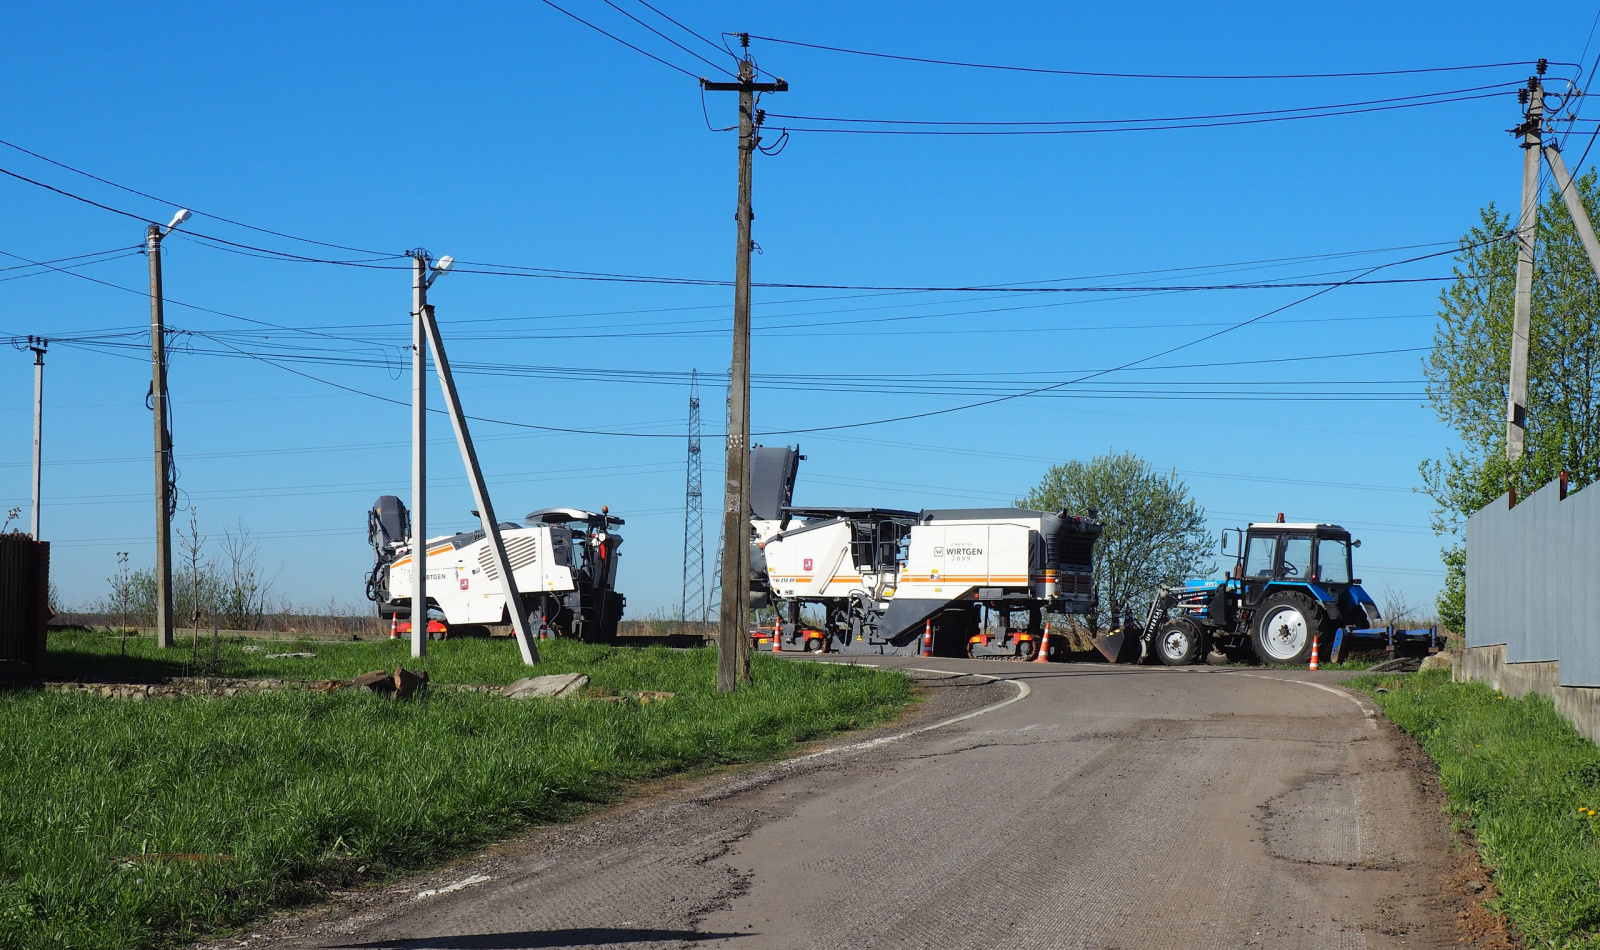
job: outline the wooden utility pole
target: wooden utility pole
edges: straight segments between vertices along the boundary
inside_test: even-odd
[[[413,577],[410,617],[412,657],[423,657],[426,651],[428,627],[427,603],[426,460],[426,357],[428,344],[425,323],[427,280],[427,252],[419,249],[410,253],[413,259],[412,470],[411,544]]]
[[[1513,131],[1523,136],[1524,159],[1520,217],[1516,233],[1518,255],[1514,299],[1514,314],[1508,391],[1506,455],[1508,462],[1516,463],[1525,452],[1527,364],[1531,316],[1531,296],[1534,272],[1538,203],[1538,182],[1542,149],[1543,97],[1542,81],[1536,76],[1529,79],[1528,87],[1519,97],[1527,106],[1524,123]],[[1544,72],[1542,60],[1538,72]]]
[[[149,265],[149,286],[151,313],[151,348],[152,368],[151,401],[154,423],[156,531],[156,577],[157,585],[155,631],[158,647],[169,648],[174,646],[171,543],[172,483],[171,433],[168,428],[167,379],[164,345],[164,315],[161,258],[161,241],[165,233],[157,224],[149,224],[147,231],[146,249]]]
[[[750,325],[750,285],[752,157],[759,143],[754,105],[755,92],[787,92],[788,84],[782,79],[767,83],[755,82],[755,65],[747,53],[740,62],[738,82],[713,82],[701,79],[703,90],[739,92],[738,190],[736,256],[736,282],[725,475],[725,497],[722,534],[722,584],[718,639],[718,691],[729,692],[750,678],[750,647],[748,635],[749,593]],[[740,34],[741,46],[748,50],[748,34]]]
[[[29,336],[29,348],[34,355],[34,406],[33,429],[31,538],[36,541],[42,540],[40,511],[42,478],[42,420],[44,356],[48,345],[48,340]]]

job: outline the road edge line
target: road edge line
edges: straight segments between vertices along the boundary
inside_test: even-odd
[[[917,735],[966,721],[1006,707],[1021,701],[1031,695],[1031,688],[1026,682],[978,673],[962,673],[924,668],[894,667],[881,667],[874,664],[860,663],[851,665],[869,666],[876,669],[899,669],[914,672],[934,673],[953,678],[972,677],[1011,685],[1017,689],[1017,694],[1005,700],[934,723],[921,726],[899,733],[821,750],[785,760],[786,763],[801,763],[839,754],[862,752],[887,745]]]

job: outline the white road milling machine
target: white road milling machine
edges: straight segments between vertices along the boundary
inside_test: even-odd
[[[753,447],[751,468],[753,604],[777,608],[776,649],[911,655],[930,649],[934,655],[1030,659],[1038,652],[1045,613],[1082,614],[1093,607],[1092,552],[1102,526],[1092,518],[1014,508],[933,509],[915,512],[895,509],[800,507],[790,505],[800,456],[797,448]],[[820,625],[801,622],[807,607],[821,619]]]
[[[572,637],[588,642],[615,642],[626,599],[615,590],[621,537],[612,530],[625,522],[618,517],[571,508],[547,508],[529,513],[524,525],[502,521],[500,529],[512,573],[531,621],[546,635]],[[486,634],[488,627],[511,623],[488,539],[482,529],[428,539],[427,552],[429,607],[442,613],[448,632]],[[381,496],[369,513],[369,535],[376,561],[367,581],[367,596],[377,603],[380,617],[410,618],[413,556],[409,513],[397,496]]]

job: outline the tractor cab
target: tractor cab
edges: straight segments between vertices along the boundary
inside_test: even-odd
[[[1228,553],[1230,532],[1237,536],[1238,547],[1227,585],[1236,596],[1234,603],[1243,611],[1252,611],[1271,595],[1287,590],[1299,590],[1315,600],[1335,626],[1364,627],[1378,616],[1375,605],[1353,574],[1352,549],[1361,546],[1342,526],[1318,523],[1289,523],[1281,522],[1252,523],[1244,530],[1223,531],[1222,551]]]
[[[1242,537],[1243,549],[1238,552],[1234,576],[1240,579],[1248,593],[1258,593],[1274,582],[1310,582],[1329,587],[1348,586],[1351,582],[1351,556],[1352,540],[1346,530],[1336,525],[1268,523],[1250,525]],[[1223,535],[1225,552],[1227,535]]]

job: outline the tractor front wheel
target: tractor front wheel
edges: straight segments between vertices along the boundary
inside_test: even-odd
[[[1326,634],[1329,630],[1327,619],[1319,605],[1308,596],[1295,592],[1283,592],[1268,597],[1256,611],[1253,643],[1259,661],[1269,664],[1303,665],[1309,662],[1315,636]]]
[[[1154,638],[1157,655],[1163,664],[1171,666],[1184,666],[1193,664],[1200,650],[1200,636],[1194,625],[1184,620],[1179,619],[1167,621],[1159,627]]]

